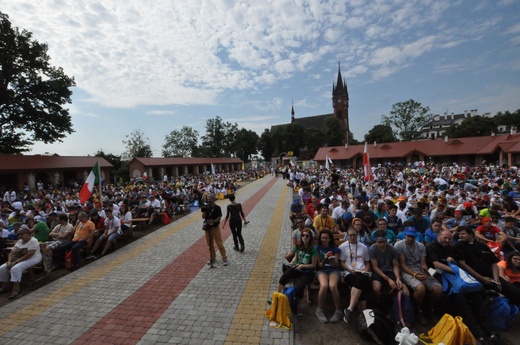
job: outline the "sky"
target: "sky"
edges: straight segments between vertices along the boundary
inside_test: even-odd
[[[68,106],[75,132],[54,144],[35,143],[27,154],[92,155],[98,151],[118,155],[125,151],[124,138],[138,129],[149,139],[154,157],[161,157],[165,136],[188,125],[204,135],[206,120],[217,117],[260,134],[268,127],[289,122],[293,103],[296,118],[332,113],[331,91],[338,74],[338,62],[348,86],[350,101],[350,127],[355,139],[362,141],[365,134],[381,121],[381,115],[390,113],[393,104],[411,99],[429,107],[432,114],[460,113],[476,108],[480,114],[520,109],[520,0],[309,0],[265,0],[261,1],[203,0],[142,1],[138,0],[38,0],[0,0],[0,11],[9,15],[12,25],[31,31],[35,39],[48,44],[52,65],[62,67],[66,74],[75,78],[72,101]]]

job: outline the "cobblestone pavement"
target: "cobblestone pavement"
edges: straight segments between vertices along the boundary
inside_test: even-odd
[[[200,212],[194,212],[111,254],[0,308],[0,344],[239,344],[292,344],[293,331],[270,327],[264,314],[267,307],[266,300],[274,290],[281,271],[281,258],[290,246],[288,215],[292,194],[283,180],[267,176],[240,189],[237,194],[237,201],[242,203],[250,224],[242,230],[247,247],[243,253],[234,251],[229,226],[222,230],[230,265],[225,267],[217,253],[217,269],[211,269],[206,264],[209,255],[203,232]],[[217,201],[224,213],[228,200]]]

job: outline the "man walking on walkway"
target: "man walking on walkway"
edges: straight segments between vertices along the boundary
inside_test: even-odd
[[[225,266],[228,266],[227,256],[222,240],[220,227],[219,225],[221,220],[222,214],[221,208],[215,204],[216,197],[213,193],[208,196],[208,205],[202,208],[202,216],[204,219],[204,224],[203,228],[205,232],[206,241],[209,247],[210,255],[210,261],[208,261],[208,265],[212,265],[216,259],[216,254],[214,246],[213,241],[215,242],[218,248]]]

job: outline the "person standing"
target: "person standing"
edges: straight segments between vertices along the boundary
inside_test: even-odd
[[[219,225],[222,217],[221,207],[215,204],[216,198],[215,194],[209,194],[207,198],[208,202],[207,206],[201,208],[202,214],[202,218],[204,218],[204,223],[203,228],[205,232],[206,241],[210,252],[210,261],[206,264],[211,265],[216,261],[216,252],[213,243],[214,241],[216,243],[223,261],[223,266],[228,266],[227,254],[223,244]]]
[[[229,219],[229,224],[233,237],[234,245],[233,249],[242,252],[244,251],[244,240],[242,234],[242,219],[244,222],[244,224],[247,224],[246,218],[242,208],[242,204],[235,202],[236,198],[234,194],[229,195],[229,199],[231,202],[227,207],[227,213],[222,227],[224,228]],[[238,247],[240,243],[240,248]]]

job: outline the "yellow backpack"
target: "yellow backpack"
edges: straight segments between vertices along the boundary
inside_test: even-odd
[[[476,340],[468,328],[463,322],[462,318],[458,316],[454,317],[448,314],[444,314],[440,321],[428,332],[428,337],[421,334],[420,339],[424,344],[435,344],[442,343],[446,345],[458,345],[463,344],[476,345]]]
[[[275,322],[278,324],[274,327],[278,328],[283,327],[290,330],[292,326],[290,318],[291,312],[289,301],[286,295],[282,293],[277,292],[273,292],[272,296],[272,300],[271,307],[264,313],[270,322]]]

